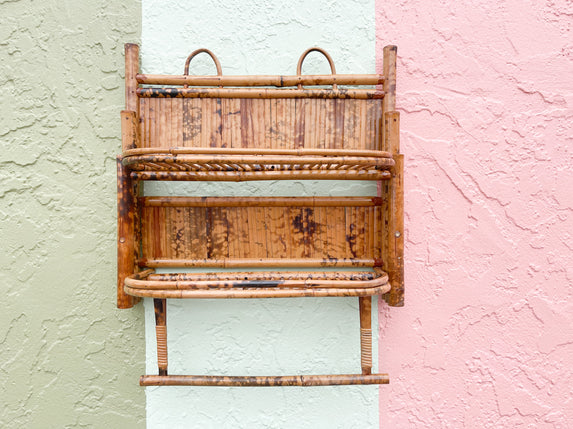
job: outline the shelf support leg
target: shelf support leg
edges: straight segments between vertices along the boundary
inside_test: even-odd
[[[158,367],[160,376],[164,376],[168,375],[167,370],[168,363],[167,354],[167,341],[166,318],[166,299],[161,299],[155,298],[154,303],[156,327],[157,355]]]
[[[359,297],[360,327],[361,360],[362,375],[367,375],[371,374],[372,368],[372,340],[371,317],[371,296],[366,297]]]
[[[118,266],[117,289],[117,304],[118,308],[130,308],[139,302],[139,298],[125,293],[124,288],[124,281],[127,276],[134,274],[137,268],[135,264],[136,258],[136,238],[135,240],[137,209],[136,188],[129,175],[129,171],[122,165],[122,156],[117,157],[117,177],[118,199],[117,203],[118,219],[118,231],[117,235],[118,245],[117,261]]]

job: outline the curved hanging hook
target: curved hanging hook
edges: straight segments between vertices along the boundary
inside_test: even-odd
[[[307,55],[313,51],[318,52],[324,55],[328,61],[331,69],[331,74],[335,75],[336,73],[334,63],[332,59],[328,53],[324,50],[318,47],[311,47],[304,52],[299,59],[297,66],[297,76],[301,76],[303,62]],[[333,90],[337,90],[337,84],[332,84]],[[302,85],[300,82],[298,85],[298,89],[302,89]]]
[[[222,76],[222,70],[221,65],[217,57],[210,50],[203,48],[194,51],[188,56],[185,63],[184,74],[186,77],[189,73],[189,66],[192,59],[197,55],[201,53],[206,53],[211,57],[215,64],[217,72],[217,76]],[[189,86],[185,83],[184,88],[186,88]],[[222,84],[220,87],[223,88]]]

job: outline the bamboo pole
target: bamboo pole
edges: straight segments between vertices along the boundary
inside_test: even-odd
[[[367,375],[361,374],[337,374],[333,375],[306,375],[284,376],[217,376],[195,375],[171,375],[167,376],[145,375],[140,378],[140,386],[173,386],[177,385],[194,386],[240,386],[245,387],[252,386],[261,387],[284,386],[314,386],[347,385],[388,384],[389,380],[388,374],[371,374]]]
[[[386,78],[383,85],[385,95],[383,103],[383,112],[395,111],[396,83],[396,65],[397,47],[393,45],[383,47],[383,73]]]
[[[387,152],[392,154],[393,158],[400,153],[400,137],[399,133],[400,129],[400,113],[396,111],[390,111],[385,113],[384,118],[384,124],[386,140],[386,144],[388,148]]]
[[[396,46],[385,46],[383,53],[383,72],[386,79],[383,86],[386,95],[383,101],[383,144],[381,149],[392,153],[396,164],[393,171],[393,180],[384,185],[380,181],[378,185],[379,195],[388,201],[388,205],[384,211],[384,220],[387,226],[384,231],[383,250],[386,269],[389,273],[392,290],[382,298],[391,306],[404,306],[404,295],[403,238],[404,234],[403,227],[403,155],[400,155],[399,124],[399,113],[395,111],[396,77],[396,56],[397,50]]]
[[[131,278],[136,280],[169,281],[192,280],[244,280],[246,276],[250,280],[264,280],[277,279],[281,280],[298,279],[305,279],[311,276],[315,279],[362,280],[370,280],[387,275],[380,270],[376,271],[363,270],[357,271],[315,271],[311,272],[305,271],[256,271],[244,272],[240,271],[220,272],[186,272],[164,273],[156,273],[152,268],[132,275]]]
[[[257,180],[368,180],[386,180],[391,178],[391,173],[387,171],[381,171],[377,170],[373,171],[355,170],[348,171],[326,170],[314,170],[310,171],[304,170],[290,170],[286,171],[233,171],[229,172],[225,171],[131,171],[131,179],[138,180],[177,181],[233,181],[235,182]]]
[[[388,261],[386,268],[389,274],[392,287],[391,291],[383,297],[389,305],[399,307],[404,306],[404,228],[403,205],[403,155],[396,155],[395,159],[397,164],[394,175],[391,200],[390,206],[393,214],[391,220],[388,231],[388,252],[386,260]]]
[[[117,274],[117,304],[118,308],[131,308],[140,300],[125,293],[123,288],[125,278],[130,275],[134,274],[136,267],[135,261],[136,257],[134,250],[135,246],[135,227],[134,223],[135,205],[134,188],[129,175],[122,163],[121,156],[117,156],[117,181],[118,193],[117,197],[118,231],[117,236],[118,244],[117,263],[118,267]]]
[[[254,268],[275,267],[280,268],[337,267],[374,267],[379,266],[379,261],[375,258],[371,259],[365,258],[348,258],[344,259],[338,258],[286,258],[282,259],[276,258],[241,258],[213,259],[153,259],[140,259],[137,264],[142,267],[155,268],[163,268],[167,267],[182,268],[200,267],[219,268],[234,268],[249,267]]]
[[[137,122],[137,114],[133,111],[125,110],[121,112],[122,145],[122,151],[124,152],[138,148],[141,146],[140,141],[139,125]]]
[[[403,177],[404,173],[404,156],[400,154],[400,138],[399,134],[400,124],[400,112],[392,111],[385,114],[385,133],[387,149],[393,154],[395,163],[392,180],[388,183],[386,199],[388,200],[387,213],[386,244],[386,266],[392,286],[392,291],[383,297],[390,306],[404,306],[404,300],[404,217],[403,209],[404,201]]]
[[[137,89],[137,96],[147,98],[168,98],[172,97],[179,98],[244,98],[249,99],[262,98],[266,99],[271,98],[298,98],[307,99],[311,98],[332,99],[383,99],[385,95],[384,91],[377,89],[295,89],[249,88],[177,88],[179,87],[165,88],[146,87]]]
[[[257,155],[261,156],[272,155],[285,155],[301,157],[308,156],[331,157],[341,157],[339,156],[352,157],[391,158],[392,154],[389,152],[374,150],[329,149],[300,148],[302,149],[254,148],[198,147],[172,147],[168,148],[154,147],[145,147],[143,148],[130,149],[123,152],[124,157],[154,154],[166,154],[181,155],[185,154],[194,155],[205,155],[210,154],[218,156],[223,155],[231,156],[242,155]]]
[[[136,74],[137,83],[149,85],[200,86],[209,86],[216,87],[221,86],[242,87],[259,86],[292,87],[301,85],[334,85],[332,84],[355,86],[370,85],[382,85],[384,82],[384,76],[380,74],[343,74],[321,75],[261,75],[255,76],[249,75],[243,76],[239,75],[231,76],[197,76],[142,74]]]
[[[139,112],[139,105],[137,91],[138,85],[136,77],[139,70],[139,46],[136,44],[127,43],[125,46],[125,86],[126,110],[134,112]]]
[[[391,167],[395,164],[392,159],[388,157],[378,156],[329,156],[307,155],[303,156],[283,155],[250,155],[228,154],[223,153],[210,155],[202,154],[151,154],[131,156],[123,159],[126,166],[136,163],[153,162],[160,162],[170,164],[190,163],[197,164],[228,164],[232,163],[243,164],[252,164],[260,166],[267,165],[294,164],[300,165],[313,164],[325,165],[329,164],[344,165],[353,165],[371,167]]]
[[[381,198],[377,197],[270,197],[188,197],[152,196],[147,197],[141,197],[140,201],[143,207],[152,207],[156,206],[163,207],[369,207],[382,206],[383,202]]]

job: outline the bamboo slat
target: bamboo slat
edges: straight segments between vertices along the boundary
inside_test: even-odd
[[[145,375],[140,378],[140,386],[227,386],[231,387],[235,386],[250,387],[295,386],[319,386],[346,385],[389,384],[389,374],[372,374],[368,375],[360,374],[337,374],[335,375],[307,375],[285,376],[215,376],[193,375],[171,375],[167,376],[149,375]]]
[[[140,114],[142,124],[143,146],[157,148],[158,153],[163,153],[162,148],[172,148],[180,153],[184,147],[199,147],[208,148],[214,145],[227,148],[264,149],[269,152],[279,148],[289,150],[301,148],[314,149],[338,149],[344,151],[363,149],[375,151],[382,132],[377,122],[380,100],[292,99],[237,99],[233,98],[195,99],[160,98],[152,99],[142,98]],[[169,134],[161,131],[166,127]]]
[[[229,223],[227,217],[227,211],[220,207],[215,207],[207,210],[212,212],[212,223],[210,245],[211,243],[211,248],[208,254],[208,258],[219,259],[229,258],[229,253],[228,244],[229,246],[228,235]]]
[[[184,99],[172,99],[172,123],[171,128],[173,135],[169,142],[167,142],[165,146],[170,147],[184,147],[183,130],[183,125]]]
[[[353,265],[365,260],[371,263],[382,255],[372,255],[372,251],[365,246],[366,236],[373,234],[374,224],[365,224],[364,220],[376,217],[375,212],[382,202],[378,197],[292,197],[288,198],[274,197],[211,197],[207,198],[187,197],[145,197],[140,199],[142,228],[147,239],[143,241],[141,263],[147,265],[161,261],[174,261],[176,267],[218,263],[225,265],[240,263],[244,259],[250,259],[252,263],[267,265],[272,261],[291,264],[277,258],[267,251],[273,234],[283,238],[287,245],[286,256],[302,263],[308,259],[321,266],[338,264],[338,261],[350,261]],[[188,259],[180,257],[185,253],[178,250],[182,246],[188,247],[192,242],[195,253],[204,248],[206,262],[196,258]],[[196,227],[199,220],[204,220],[202,229]],[[234,253],[239,247],[242,253]]]

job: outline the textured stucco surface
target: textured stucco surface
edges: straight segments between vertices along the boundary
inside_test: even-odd
[[[418,1],[376,2],[377,52],[389,39],[398,45],[398,107],[402,114],[402,147],[406,157],[406,307],[398,309],[381,308],[380,356],[392,376],[392,384],[380,390],[380,426],[392,428],[573,428],[573,81],[573,4],[569,1],[484,0],[480,1],[434,2]]]
[[[148,427],[213,427],[570,428],[573,420],[573,256],[573,79],[573,8],[567,0],[545,1],[376,2],[326,2],[230,1],[221,6],[200,2],[143,0],[142,62],[148,72],[180,73],[185,56],[196,47],[209,47],[219,55],[225,73],[293,73],[300,52],[315,43],[329,50],[340,72],[373,72],[375,52],[380,67],[382,45],[398,44],[398,107],[402,115],[402,145],[406,158],[406,308],[380,307],[380,369],[391,374],[390,386],[311,388],[147,388]],[[140,8],[138,2],[0,1],[0,88],[4,94],[0,119],[0,280],[5,291],[0,321],[0,421],[1,427],[144,427],[144,390],[136,384],[143,370],[143,309],[115,310],[115,155],[120,148],[118,111],[123,107],[123,42],[139,40]],[[194,301],[176,302],[168,307],[171,368],[175,372],[250,374],[346,372],[355,371],[358,360],[357,307],[354,299],[292,300]],[[298,182],[209,186],[196,188],[149,187],[149,192],[251,195],[270,191],[278,195],[371,193],[373,189],[354,183],[322,183],[317,191]],[[146,305],[147,371],[156,371],[151,307]],[[307,71],[328,71],[320,57],[309,58]],[[205,58],[198,57],[193,70],[205,74],[214,69]]]
[[[317,45],[326,49],[332,56],[340,73],[370,73],[375,71],[374,3],[357,1],[335,2],[320,1],[314,2],[231,1],[219,4],[209,1],[187,2],[176,0],[165,2],[143,0],[142,65],[147,72],[181,73],[187,54],[200,47],[210,48],[219,57],[225,74],[294,74],[299,56],[310,46]],[[359,331],[357,298],[324,299],[226,300],[171,300],[168,306],[168,339],[171,373],[251,375],[349,373],[359,372]],[[147,420],[149,428],[378,428],[378,389],[375,385],[346,387],[284,388],[231,388],[155,387],[147,388]],[[148,187],[148,193],[191,193],[197,195],[242,195],[373,194],[375,186],[349,182],[345,184],[325,182],[307,186],[301,182],[247,184],[222,184]],[[146,301],[147,364],[149,373],[157,373],[152,305]],[[329,72],[327,62],[313,53],[304,64],[304,72]],[[194,73],[214,73],[214,67],[206,55],[194,59],[190,67]]]
[[[126,312],[115,309],[115,206],[115,156],[120,146],[119,112],[123,104],[123,42],[140,40],[140,6],[138,2],[34,1],[0,1],[0,169],[0,281],[2,293],[2,310],[0,314],[0,427],[5,428],[135,428],[144,426],[144,394],[136,381],[144,366],[143,315],[141,308]]]

